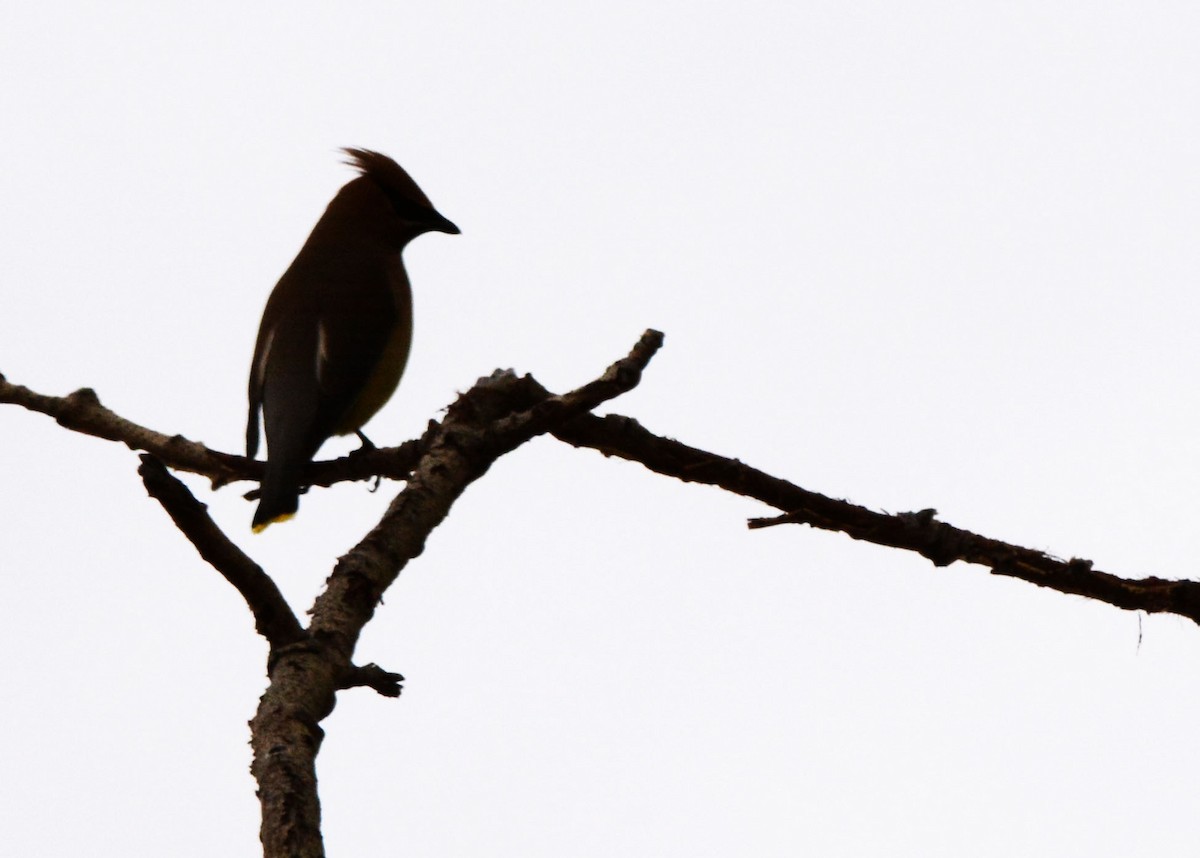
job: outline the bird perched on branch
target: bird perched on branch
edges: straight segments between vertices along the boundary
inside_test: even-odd
[[[357,433],[365,445],[370,444],[359,430],[391,397],[405,368],[412,336],[412,297],[400,252],[413,238],[430,231],[459,234],[457,226],[438,212],[408,174],[388,156],[364,149],[343,149],[360,175],[340,189],[271,293],[261,320],[249,380],[249,414],[246,437],[247,457],[254,458],[258,449],[260,409],[267,443],[267,464],[252,525],[255,533],[292,516],[297,511],[303,470],[329,436]]]

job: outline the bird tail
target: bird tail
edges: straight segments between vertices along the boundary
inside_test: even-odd
[[[272,524],[288,520],[297,512],[300,492],[299,477],[299,468],[289,463],[283,464],[272,464],[269,459],[261,486],[259,504],[252,519],[252,529],[254,533],[260,533]]]

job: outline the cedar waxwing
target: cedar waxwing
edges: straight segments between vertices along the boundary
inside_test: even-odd
[[[400,251],[414,238],[431,230],[457,235],[461,230],[438,212],[406,172],[386,155],[364,149],[343,149],[361,174],[340,189],[268,299],[258,334],[249,381],[249,415],[246,437],[248,458],[255,458],[258,445],[258,416],[261,409],[267,445],[267,460],[259,504],[251,523],[255,532],[293,516],[298,507],[302,470],[329,436],[356,433],[368,444],[359,429],[385,404],[396,388],[406,364],[412,336],[412,298]]]

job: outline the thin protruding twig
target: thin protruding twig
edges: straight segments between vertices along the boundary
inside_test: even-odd
[[[367,687],[386,697],[397,697],[401,695],[404,678],[401,674],[387,671],[373,663],[361,666],[353,666],[345,671],[339,676],[337,689],[347,689],[357,687]]]

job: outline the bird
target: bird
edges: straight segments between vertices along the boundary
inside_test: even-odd
[[[364,447],[372,447],[361,428],[392,397],[406,366],[412,338],[412,294],[401,253],[411,240],[427,232],[459,234],[459,227],[437,211],[409,174],[388,156],[365,148],[341,149],[358,175],[339,190],[268,297],[256,340],[248,385],[247,457],[254,460],[258,450],[260,412],[266,441],[266,465],[251,529],[257,533],[296,514],[303,485],[302,472],[326,440],[333,435],[357,434]]]

